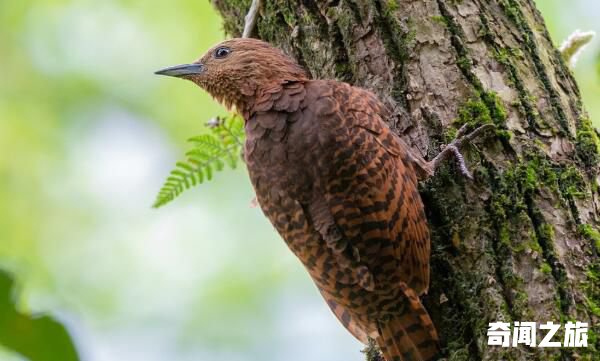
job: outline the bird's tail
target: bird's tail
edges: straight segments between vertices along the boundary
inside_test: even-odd
[[[407,298],[399,302],[406,302],[406,304],[398,314],[394,314],[391,318],[384,320],[378,322],[378,330],[379,336],[376,341],[382,352],[386,361],[421,361],[438,360],[439,354],[438,335],[431,319],[419,298],[413,290],[402,284],[401,288]]]

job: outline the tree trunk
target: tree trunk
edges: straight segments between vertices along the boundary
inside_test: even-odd
[[[432,232],[432,270],[430,291],[425,301],[441,336],[445,356],[451,360],[544,360],[599,359],[600,345],[597,335],[600,318],[600,280],[597,165],[600,158],[598,137],[582,106],[579,91],[572,75],[552,43],[543,20],[532,0],[328,0],[269,0],[263,5],[254,35],[290,53],[316,78],[333,78],[372,90],[397,114],[388,124],[426,158],[431,159],[465,122],[473,126],[492,122],[498,127],[495,135],[462,149],[475,181],[463,178],[452,160],[421,188]],[[566,322],[571,319],[589,323],[589,348],[565,349],[487,346],[488,322],[505,321]],[[225,32],[239,37],[251,0],[212,0],[223,15]]]

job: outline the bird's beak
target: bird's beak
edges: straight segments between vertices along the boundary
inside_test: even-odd
[[[197,63],[188,64],[178,65],[166,68],[155,72],[155,74],[176,77],[184,77],[192,75],[198,75],[204,72],[205,68],[203,64]]]

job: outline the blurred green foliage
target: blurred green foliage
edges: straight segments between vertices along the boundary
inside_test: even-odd
[[[12,350],[26,357],[32,361],[78,361],[79,359],[72,340],[64,326],[53,318],[46,315],[30,315],[19,312],[16,308],[14,297],[15,289],[15,283],[11,275],[0,270],[0,343]]]

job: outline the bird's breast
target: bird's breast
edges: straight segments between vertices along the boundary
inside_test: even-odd
[[[302,200],[310,197],[311,189],[318,179],[316,172],[315,162],[319,156],[319,150],[316,144],[315,135],[310,128],[298,121],[289,121],[296,114],[277,112],[277,115],[270,115],[262,114],[263,117],[254,118],[247,122],[246,129],[245,159],[252,183],[257,192],[278,192],[298,200]],[[283,120],[283,124],[277,122]]]

